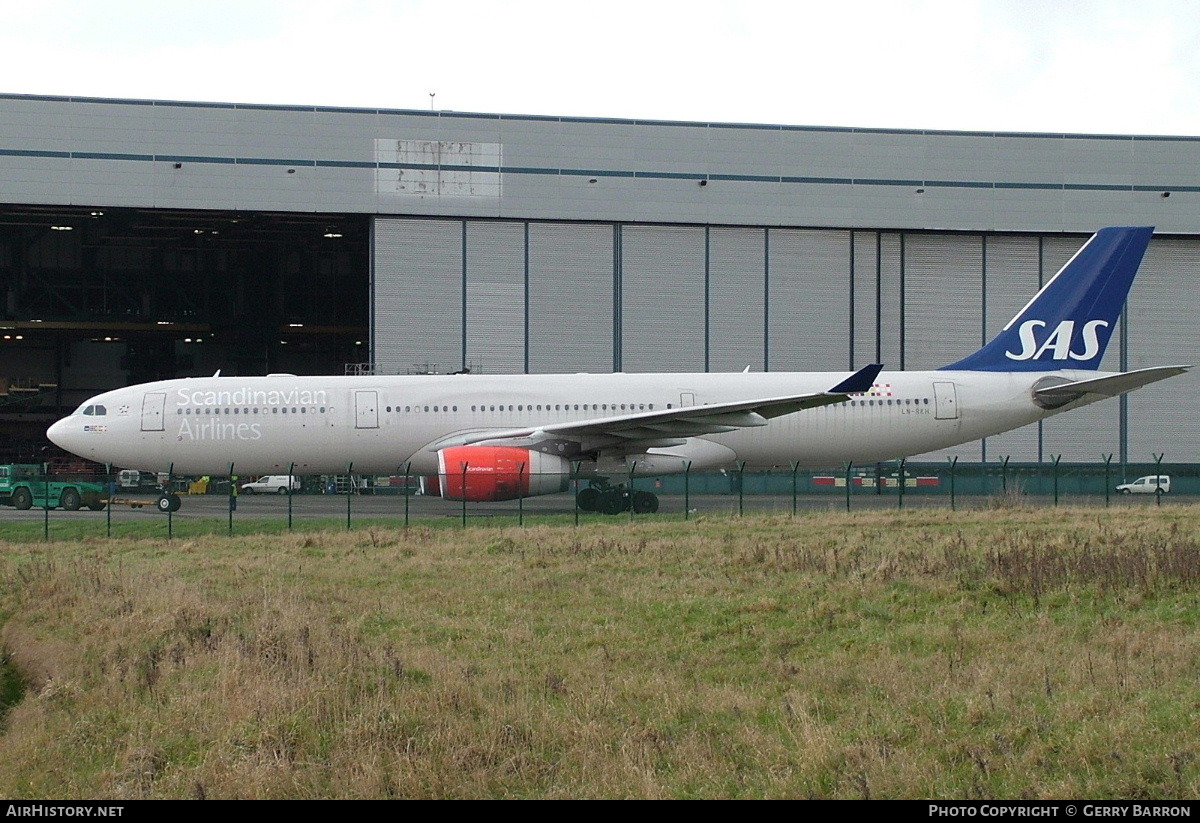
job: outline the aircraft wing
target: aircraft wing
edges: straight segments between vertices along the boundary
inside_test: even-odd
[[[1087,394],[1095,394],[1107,397],[1123,394],[1154,382],[1186,372],[1191,366],[1175,366],[1147,368],[1119,374],[1064,383],[1035,389],[1034,394],[1036,399],[1048,407],[1055,408],[1075,400]]]
[[[533,446],[550,441],[575,441],[585,445],[584,449],[600,448],[623,442],[642,448],[680,444],[685,438],[766,425],[769,419],[807,409],[847,401],[849,395],[868,391],[882,368],[882,364],[870,364],[825,391],[769,398],[682,407],[588,419],[520,429],[483,431],[464,433],[440,440],[426,447],[430,452],[451,446],[479,444]]]

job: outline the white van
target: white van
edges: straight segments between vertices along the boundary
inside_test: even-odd
[[[289,493],[289,485],[292,492],[300,491],[301,487],[301,482],[298,477],[282,475],[268,475],[240,486],[241,493],[250,494],[260,493],[285,495]]]
[[[1166,493],[1170,492],[1171,479],[1168,475],[1142,476],[1131,483],[1123,484],[1116,487],[1116,491],[1123,494],[1143,494]]]

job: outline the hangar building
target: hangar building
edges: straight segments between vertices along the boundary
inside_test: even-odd
[[[45,425],[92,394],[116,386],[177,375],[449,371],[465,368],[490,373],[606,371],[848,370],[876,360],[892,368],[935,368],[967,354],[993,335],[1098,227],[1141,223],[1158,228],[1104,365],[1113,369],[1200,362],[1195,320],[1200,313],[1200,138],[889,130],[573,118],[464,113],[0,95],[0,273],[5,299],[0,325],[0,449],[38,442]],[[1200,462],[1200,430],[1190,418],[1198,378],[1187,375],[1014,432],[926,458],[1096,461],[1109,452],[1131,461]]]

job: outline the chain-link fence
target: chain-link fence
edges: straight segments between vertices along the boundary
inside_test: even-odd
[[[919,507],[959,508],[1073,505],[1159,505],[1200,500],[1200,465],[1166,463],[1160,453],[1142,463],[1067,463],[1057,459],[1039,463],[1015,463],[1004,457],[989,463],[921,463],[900,461],[862,466],[850,464],[821,472],[799,469],[699,471],[656,477],[616,476],[601,484],[579,478],[525,476],[522,465],[514,477],[489,476],[481,487],[469,484],[465,464],[462,481],[417,476],[400,467],[390,475],[343,474],[242,476],[233,471],[223,476],[178,476],[169,470],[159,473],[31,465],[0,465],[0,520],[11,537],[31,536],[40,524],[42,537],[109,536],[271,531],[457,521],[464,526],[473,523],[578,523],[615,518],[657,517],[686,520],[698,515],[795,514],[811,511]],[[556,494],[532,494],[538,488],[566,489]]]

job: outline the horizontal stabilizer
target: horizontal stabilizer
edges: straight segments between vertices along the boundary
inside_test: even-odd
[[[1136,389],[1148,384],[1186,372],[1191,366],[1176,366],[1147,368],[1130,372],[1036,388],[1034,392],[1035,399],[1042,405],[1048,408],[1056,408],[1089,394],[1107,397],[1116,396]]]

